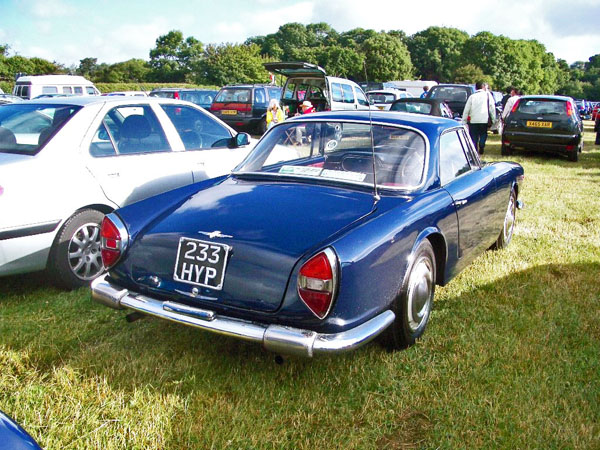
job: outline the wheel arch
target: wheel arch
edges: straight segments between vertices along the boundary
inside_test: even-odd
[[[442,286],[446,285],[445,272],[448,252],[446,240],[440,230],[434,227],[429,227],[421,232],[418,236],[413,246],[411,253],[412,255],[421,242],[426,239],[428,240],[433,248],[436,260],[436,284]]]

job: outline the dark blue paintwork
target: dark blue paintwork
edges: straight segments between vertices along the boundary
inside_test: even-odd
[[[524,173],[520,165],[512,163],[484,164],[460,176],[442,188],[439,179],[439,152],[440,134],[447,132],[461,132],[461,126],[452,120],[428,116],[389,112],[337,112],[312,114],[310,120],[370,122],[408,127],[418,130],[426,136],[430,145],[428,169],[421,187],[415,191],[379,190],[380,199],[376,200],[372,188],[318,180],[278,180],[240,175],[233,175],[184,187],[117,210],[131,236],[130,245],[122,259],[109,273],[114,284],[155,297],[208,309],[237,318],[292,326],[327,333],[337,333],[354,327],[387,309],[399,292],[411,253],[423,239],[430,239],[436,253],[438,284],[445,284],[472,260],[495,242],[502,228],[511,190],[519,191],[517,180]],[[172,280],[180,237],[208,239],[198,232],[211,232],[216,230],[232,237],[212,239],[232,247],[222,292],[202,287],[197,298],[184,295],[194,287]],[[337,298],[329,315],[323,321],[315,317],[298,297],[296,285],[299,269],[312,255],[329,246],[333,248],[338,257],[341,269]],[[161,285],[155,288],[151,277],[160,277]],[[456,200],[468,200],[464,206],[457,206]]]
[[[20,426],[9,417],[0,411],[0,450],[41,450],[41,448],[31,436]]]

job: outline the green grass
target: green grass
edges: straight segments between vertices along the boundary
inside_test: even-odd
[[[282,365],[275,364],[273,355],[256,346],[150,318],[127,324],[122,313],[92,303],[87,289],[66,293],[53,288],[41,274],[0,279],[0,408],[18,420],[46,449],[295,448],[600,448],[600,147],[593,147],[593,134],[588,127],[585,150],[577,164],[548,155],[520,153],[511,158],[525,166],[524,210],[518,212],[518,225],[510,248],[484,254],[446,287],[438,289],[429,328],[415,347],[390,354],[375,342],[354,353],[327,358],[289,359]],[[493,136],[486,150],[486,160],[500,160],[498,136]]]

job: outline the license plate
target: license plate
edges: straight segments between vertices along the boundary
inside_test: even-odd
[[[552,128],[552,122],[536,121],[527,121],[526,124],[527,127],[546,128]]]
[[[173,278],[177,281],[218,290],[222,290],[225,271],[229,252],[232,248],[227,245],[182,237],[180,238],[176,263]]]
[[[222,110],[222,114],[227,115],[237,115],[238,111],[236,110]]]

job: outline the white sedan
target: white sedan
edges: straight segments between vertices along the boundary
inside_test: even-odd
[[[99,225],[104,215],[118,207],[185,185],[228,173],[246,156],[253,144],[246,133],[237,133],[227,125],[194,104],[176,100],[146,97],[95,97],[71,97],[23,102],[0,107],[0,276],[48,269],[60,285],[67,287],[84,286],[103,272],[100,251]]]

